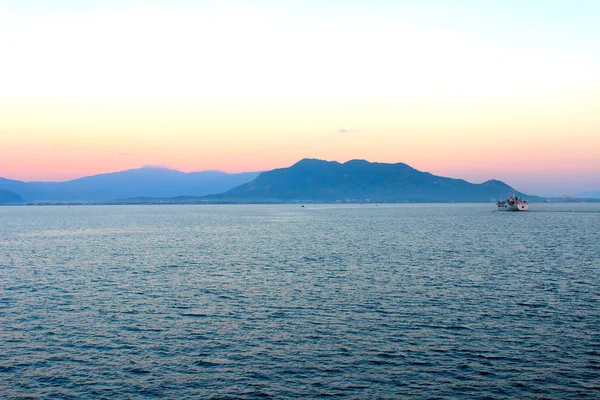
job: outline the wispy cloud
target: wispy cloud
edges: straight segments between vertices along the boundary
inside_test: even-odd
[[[119,151],[118,156],[123,157],[128,157],[130,154],[127,152],[120,152]]]
[[[337,132],[342,133],[358,133],[361,131],[357,129],[341,129]]]

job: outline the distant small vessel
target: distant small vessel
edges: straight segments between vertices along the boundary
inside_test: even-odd
[[[519,199],[514,193],[508,196],[506,200],[498,201],[497,204],[497,211],[524,211],[528,210],[529,205],[525,199]]]

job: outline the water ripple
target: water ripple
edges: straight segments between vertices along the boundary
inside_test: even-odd
[[[532,205],[532,212],[513,214],[491,212],[492,205],[311,206],[224,206],[0,207],[0,395],[1,399],[35,398],[175,398],[179,399],[298,398],[332,397],[394,399],[399,398],[599,398],[600,344],[600,206],[592,205]]]

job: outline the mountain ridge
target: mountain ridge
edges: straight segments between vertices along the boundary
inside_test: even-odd
[[[465,180],[434,175],[428,172],[422,172],[404,163],[374,163],[360,159],[350,160],[344,163],[307,158],[301,160],[289,167],[263,172],[252,181],[248,182],[219,195],[206,196],[207,199],[226,201],[262,201],[275,202],[308,201],[330,202],[345,201],[376,201],[380,202],[393,201],[426,202],[489,202],[504,198],[512,192],[521,197],[536,201],[542,201],[540,197],[527,195],[518,191],[501,181],[492,179],[480,184],[469,183]]]
[[[150,166],[89,176],[62,182],[25,182],[0,178],[0,188],[19,194],[26,202],[129,202],[140,203],[156,201],[189,202],[344,202],[350,201],[401,202],[489,202],[505,198],[510,192],[533,201],[544,201],[542,197],[526,195],[497,179],[491,179],[479,184],[471,183],[463,179],[440,176],[418,170],[403,162],[393,163],[370,162],[363,159],[353,159],[342,163],[311,158],[304,158],[288,167],[274,169],[269,171],[233,174],[213,170],[187,173],[163,167]]]
[[[0,189],[0,204],[18,204],[23,202],[23,198],[19,194],[12,191],[4,190],[5,189]]]
[[[577,197],[584,198],[600,199],[600,190],[592,190],[583,192],[577,194]]]
[[[247,172],[234,174],[218,171],[182,172],[177,170],[159,167],[142,167],[138,168],[87,176],[61,182],[26,182],[8,179],[0,177],[0,188],[20,194],[26,201],[35,202],[67,202],[88,201],[92,202],[109,201],[120,198],[139,197],[172,197],[185,195],[196,196],[222,192],[254,179],[260,173],[256,172]]]

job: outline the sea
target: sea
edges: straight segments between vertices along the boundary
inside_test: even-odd
[[[531,204],[529,212],[497,212],[494,204],[216,205],[34,206],[0,207],[0,399],[236,399],[240,398],[463,399],[600,399],[600,204],[584,204]]]

